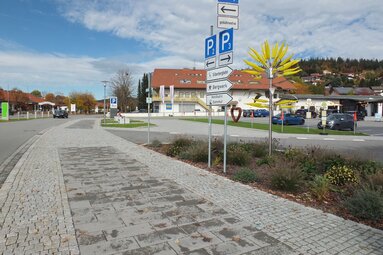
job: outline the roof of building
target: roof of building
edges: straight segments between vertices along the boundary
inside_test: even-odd
[[[285,95],[281,95],[281,98],[291,99],[295,98],[300,99],[309,99],[330,100],[350,100],[364,102],[372,102],[370,103],[377,102],[383,102],[383,96],[371,95],[365,96],[367,95],[327,95],[329,96],[318,94],[294,94],[296,95],[288,94],[283,94]]]
[[[166,87],[173,85],[177,89],[206,89],[206,70],[194,69],[155,69],[152,78],[152,88],[159,88],[162,84]],[[254,90],[258,89],[263,90],[267,90],[269,87],[269,80],[263,76],[260,80],[255,80],[253,75],[245,73],[240,70],[234,70],[230,76],[229,75],[229,79],[233,84],[232,89],[249,90]],[[294,85],[283,77],[278,77],[273,80],[273,86],[279,88],[283,90],[291,90],[295,88]]]
[[[8,101],[8,98],[10,102],[27,101],[29,101],[26,103],[39,103],[44,102],[44,99],[42,98],[37,97],[29,93],[25,93],[21,91],[17,90],[9,90],[11,91],[0,90],[0,100],[3,101]]]

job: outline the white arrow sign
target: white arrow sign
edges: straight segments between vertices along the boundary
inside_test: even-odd
[[[210,70],[207,71],[207,75],[206,80],[208,81],[224,79],[228,77],[232,72],[233,70],[229,67],[227,66],[219,68]]]
[[[229,53],[224,53],[219,55],[219,66],[223,66],[228,65],[233,63],[233,52],[227,52]]]
[[[224,4],[220,3],[217,6],[217,14],[220,15],[227,16],[238,17],[239,15],[239,5]]]
[[[207,86],[207,93],[214,93],[225,92],[229,90],[234,85],[228,80],[221,80],[223,81],[219,81],[208,83]]]
[[[211,94],[206,96],[206,104],[209,105],[216,105],[214,106],[221,105],[226,105],[231,102],[233,98],[228,94],[224,93],[222,94]]]
[[[216,68],[216,57],[212,57],[214,58],[209,58],[205,60],[205,69],[211,69]]]

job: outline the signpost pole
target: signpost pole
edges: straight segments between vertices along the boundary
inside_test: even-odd
[[[150,118],[151,116],[150,111],[151,95],[151,73],[149,73],[148,78],[148,96],[149,100],[148,103],[148,129],[147,140],[147,144],[150,144]]]
[[[210,103],[209,108],[208,125],[208,168],[211,168],[211,151],[212,127],[212,107]],[[213,25],[211,25],[210,28],[210,36],[213,36]]]
[[[269,73],[268,77],[269,79],[269,156],[273,155],[272,154],[272,121],[273,113],[272,102],[273,98],[272,87],[272,70],[269,69],[268,71]]]
[[[224,174],[226,174],[226,170],[227,154],[227,105],[225,105],[224,110],[225,117],[224,118],[224,151],[223,166],[223,170]]]

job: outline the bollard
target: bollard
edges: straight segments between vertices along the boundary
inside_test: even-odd
[[[42,110],[41,114],[41,118],[45,117],[44,116],[44,112]]]
[[[27,119],[29,119],[29,112],[27,112]]]
[[[34,112],[35,119],[37,119],[37,111]]]

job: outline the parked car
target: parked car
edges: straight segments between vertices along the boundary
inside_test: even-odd
[[[350,129],[352,132],[354,129],[354,124],[353,116],[349,114],[341,113],[333,113],[327,117],[325,128],[331,129],[334,130],[339,130]],[[318,129],[323,129],[322,122],[321,120],[317,125]]]
[[[286,125],[302,125],[306,122],[305,121],[303,117],[288,113],[285,113],[284,115],[283,124]],[[272,123],[275,124],[282,124],[281,115],[282,114],[278,114],[278,115],[272,117]]]
[[[243,118],[244,117],[251,117],[251,111],[253,110],[251,110],[246,109],[242,111]]]
[[[303,117],[305,120],[306,116],[306,115],[308,111],[308,109],[298,109],[297,111],[296,109],[295,115]],[[317,113],[314,111],[310,111],[311,113],[311,118],[315,118],[317,117]]]
[[[365,116],[366,115],[362,112],[358,111],[359,112],[355,111],[347,111],[344,113],[354,116],[355,112],[357,115],[357,121],[359,121],[364,120]]]
[[[55,110],[53,114],[53,118],[68,118],[68,112],[64,110]]]
[[[265,109],[258,109],[254,111],[254,117],[265,117],[269,116],[269,111]]]

